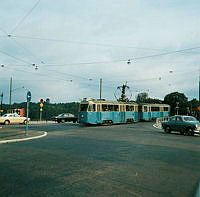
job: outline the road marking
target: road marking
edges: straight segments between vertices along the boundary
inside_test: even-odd
[[[36,136],[32,137],[19,139],[5,140],[0,141],[0,144],[11,143],[25,141],[35,139],[41,138],[47,136],[47,132],[43,132],[45,133],[39,136]]]

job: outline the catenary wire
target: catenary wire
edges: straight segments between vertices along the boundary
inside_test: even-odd
[[[31,65],[31,63],[27,61],[22,59],[9,54],[8,53],[1,50],[0,49],[0,53],[1,53],[14,59],[27,64],[30,65]]]
[[[17,38],[26,39],[38,40],[43,41],[56,42],[67,43],[83,45],[87,45],[98,46],[106,47],[123,48],[133,48],[141,50],[145,50],[158,51],[163,51],[163,49],[159,49],[143,47],[129,46],[113,45],[109,44],[93,43],[89,42],[73,41],[66,40],[60,39],[46,38],[42,38],[37,36],[33,37],[35,36],[29,36],[13,35],[9,35],[9,36]]]
[[[15,30],[16,32],[17,27],[18,29],[19,27],[23,22],[32,12],[37,6],[41,0],[38,0],[34,5],[28,12],[17,24],[10,33],[11,35]]]

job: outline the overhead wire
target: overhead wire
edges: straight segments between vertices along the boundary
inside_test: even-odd
[[[200,48],[200,46],[197,46],[197,47],[182,49],[181,50],[169,51],[162,53],[151,55],[144,56],[131,58],[111,60],[105,61],[100,61],[82,62],[77,63],[61,64],[46,64],[46,66],[59,66],[76,65],[82,65],[99,64],[105,64],[119,62],[125,62],[133,60],[138,60],[150,58],[157,57],[161,56],[168,55],[176,53],[182,53],[184,52],[193,50],[198,49]],[[48,39],[43,39],[41,40],[45,40],[58,41],[63,42],[65,40]],[[111,45],[97,44],[97,45],[108,46],[113,46],[115,45]],[[8,37],[17,37],[19,36],[8,35]],[[83,44],[89,44],[84,42],[83,42],[79,42]],[[96,45],[95,43],[89,43],[92,45]],[[34,39],[41,39],[39,38],[31,38]],[[154,49],[147,49],[149,50],[156,50]],[[74,42],[72,41],[65,41],[68,42]],[[39,62],[43,63],[45,62],[41,61]],[[136,48],[138,47],[134,47],[132,48]],[[15,41],[17,42],[16,39]],[[148,48],[144,48],[146,49]]]
[[[27,64],[30,65],[31,65],[31,63],[27,61],[22,59],[9,54],[8,53],[1,50],[0,49],[0,53],[1,53],[14,59]]]
[[[23,22],[32,12],[37,6],[40,2],[42,0],[38,0],[34,5],[27,13],[17,24],[10,33],[11,35],[15,30],[16,32],[17,27],[18,29],[19,27]]]
[[[36,59],[37,59],[38,62],[44,64],[44,61],[38,59],[38,57],[34,54],[32,53],[34,52],[32,52],[27,48],[22,45],[22,44],[17,41],[16,42],[16,38],[15,40],[12,36],[11,39],[13,42],[14,42],[25,51],[29,53],[30,55]]]
[[[9,54],[8,53],[1,50],[0,49],[0,53],[1,53],[10,57],[14,59],[27,64],[31,64],[31,63],[27,61],[22,59]],[[3,28],[0,28],[0,29],[6,36],[7,34],[6,38],[7,36],[9,39],[9,37],[7,33]],[[14,41],[13,38],[12,40]]]
[[[163,56],[177,53],[182,52],[189,51],[193,50],[200,49],[200,46],[195,47],[189,48],[178,50],[162,53],[151,55],[138,57],[130,58],[126,58],[113,60],[103,61],[99,61],[83,62],[76,63],[60,64],[45,64],[45,66],[59,66],[76,65],[84,65],[101,64],[105,64],[121,62],[127,62],[128,60],[131,61],[146,59],[150,58]]]
[[[83,45],[87,45],[96,46],[106,47],[123,48],[133,48],[141,50],[145,50],[158,51],[163,51],[163,49],[159,49],[143,47],[129,46],[114,45],[108,44],[96,43],[88,42],[76,41],[72,41],[60,39],[46,38],[42,38],[37,36],[33,37],[35,36],[28,36],[14,35],[10,34],[12,35],[8,35],[16,38],[27,39],[37,40],[44,41],[54,42],[67,43]]]
[[[26,70],[23,70],[14,68],[10,68],[6,67],[7,70],[13,70],[19,72],[27,73],[32,74],[36,74],[37,75],[49,77],[54,78],[61,81],[67,81],[65,82],[70,81],[72,81],[67,79],[61,78],[63,79],[47,74],[48,73],[43,74],[45,73],[37,73],[39,72],[36,73],[30,72]]]

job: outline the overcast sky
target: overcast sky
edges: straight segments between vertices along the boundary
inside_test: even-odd
[[[99,98],[99,82],[101,77],[103,81],[103,88],[102,97],[109,100],[115,100],[114,94],[119,95],[116,89],[127,81],[130,88],[129,94],[134,99],[139,92],[147,92],[151,98],[163,99],[165,95],[175,91],[183,93],[190,99],[198,98],[198,86],[200,62],[200,0],[92,0],[60,0],[56,1],[50,0],[1,0],[0,7],[0,65],[5,65],[0,67],[0,90],[4,95],[4,103],[9,103],[9,85],[11,76],[13,80],[12,102],[21,102],[26,101],[26,90],[31,90],[33,102],[39,102],[40,98],[50,98],[51,103],[78,101],[85,97]],[[130,58],[131,64],[126,63]]]

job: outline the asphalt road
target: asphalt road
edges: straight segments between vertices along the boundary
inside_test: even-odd
[[[152,123],[139,123],[127,125],[117,125],[109,127],[105,126],[97,127],[82,127],[77,124],[66,123],[68,124],[54,124],[34,125],[30,126],[31,130],[47,131],[49,136],[36,140],[10,144],[4,144],[0,145],[0,196],[3,197],[42,197],[46,196],[51,197],[67,196],[72,197],[85,197],[89,196],[96,197],[127,197],[125,196],[138,197],[142,196],[149,197],[189,197],[194,196],[200,179],[200,136],[182,136],[176,133],[170,134],[166,134],[161,130],[152,127]],[[16,126],[21,130],[24,126]]]

